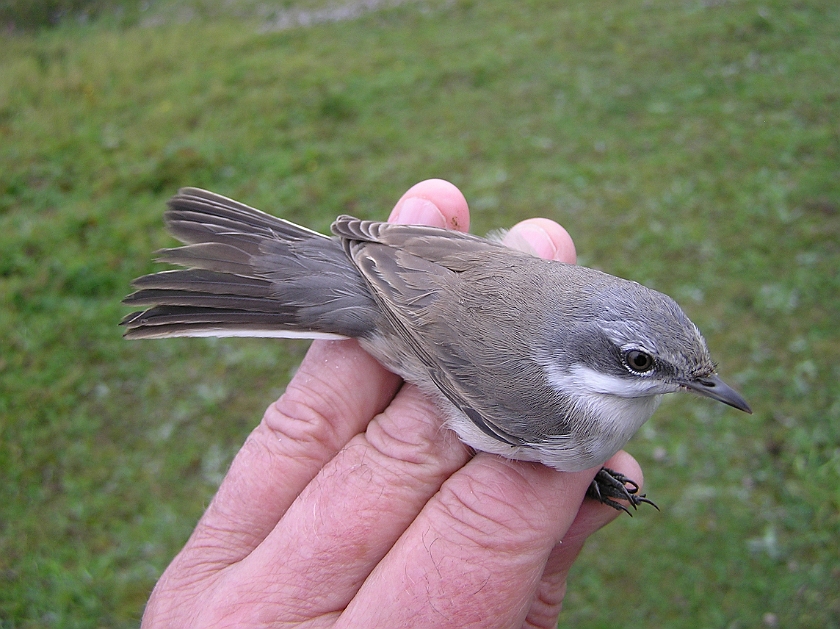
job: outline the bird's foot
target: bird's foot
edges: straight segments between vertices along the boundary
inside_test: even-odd
[[[638,494],[639,486],[636,482],[620,473],[604,467],[596,474],[587,491],[586,495],[617,510],[621,510],[632,516],[631,512],[626,505],[616,500],[624,500],[635,510],[639,504],[646,503],[659,510],[658,506],[643,494]]]

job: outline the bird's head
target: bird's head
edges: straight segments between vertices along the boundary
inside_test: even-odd
[[[552,336],[557,348],[548,360],[550,378],[556,387],[575,396],[583,394],[614,396],[620,398],[645,398],[682,390],[697,393],[749,413],[751,409],[743,397],[719,378],[703,336],[675,301],[668,296],[633,282],[606,276],[605,280],[590,283],[587,296],[580,307],[559,321]]]

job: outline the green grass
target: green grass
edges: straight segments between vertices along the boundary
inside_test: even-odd
[[[203,186],[324,231],[339,212],[382,218],[409,185],[433,175],[455,181],[470,200],[477,234],[536,214],[557,219],[574,235],[583,262],[673,294],[704,331],[723,375],[742,390],[756,411],[751,417],[688,395],[668,401],[628,447],[646,469],[647,490],[663,509],[613,524],[591,541],[574,571],[561,624],[571,627],[761,627],[810,627],[840,627],[840,332],[840,7],[834,2],[529,2],[429,0],[364,14],[356,20],[267,33],[256,3],[211,12],[212,2],[196,2],[198,19],[175,19],[170,2],[128,24],[108,19],[3,35],[0,76],[0,627],[135,627],[151,587],[201,515],[231,458],[302,357],[306,344],[242,340],[125,342],[117,326],[130,279],[152,270],[151,251],[171,244],[160,223],[165,201],[181,185]]]

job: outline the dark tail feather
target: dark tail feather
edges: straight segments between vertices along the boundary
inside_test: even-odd
[[[157,306],[144,311],[131,313],[124,318],[120,325],[125,325],[128,329],[124,336],[129,339],[184,337],[261,337],[326,339],[341,339],[347,336],[315,330],[307,330],[295,320],[284,321],[282,316],[277,314],[269,317],[259,312],[172,306]]]
[[[230,289],[230,282],[229,273],[220,273],[198,269],[180,270],[165,271],[150,275],[144,276],[134,280],[133,286],[141,290],[126,298],[123,303],[138,305],[149,305],[140,302],[139,295],[148,290],[160,289],[167,290],[201,290],[202,292],[219,295],[226,295]],[[236,290],[238,295],[257,297],[265,297],[269,295],[271,284],[268,280],[240,275],[237,279]]]
[[[215,235],[222,234],[245,236],[262,236],[268,238],[279,238],[290,241],[297,241],[314,237],[328,240],[327,236],[271,215],[246,205],[211,192],[195,188],[183,188],[168,202],[169,208],[163,216],[171,233],[184,243],[191,244],[201,242],[219,242]]]
[[[187,246],[162,250],[159,260],[189,268],[162,272],[138,278],[133,284],[138,290],[127,297],[124,303],[149,309],[129,314],[120,324],[127,327],[126,338],[158,338],[178,336],[242,336],[335,338],[364,336],[372,327],[378,314],[376,305],[361,277],[344,253],[338,241],[212,193],[192,188],[182,189],[170,202],[165,217],[167,228]]]

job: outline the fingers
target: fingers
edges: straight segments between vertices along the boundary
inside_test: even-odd
[[[439,179],[429,179],[421,182],[413,186],[402,196],[389,217],[388,222],[404,224],[420,224],[460,231],[469,231],[469,211],[467,203],[462,193],[452,183]]]
[[[555,627],[565,593],[568,574],[589,536],[623,514],[619,511],[594,500],[584,500],[571,526],[564,536],[561,543],[554,547],[547,562],[526,621],[527,626],[536,627]],[[633,457],[624,451],[620,451],[603,465],[621,473],[637,482],[641,491],[644,480],[640,466]]]
[[[371,626],[458,627],[480,622],[482,627],[556,627],[570,568],[588,536],[620,515],[618,511],[583,497],[596,469],[578,473],[561,473],[540,465],[505,460],[491,455],[479,454],[445,483],[369,577],[337,623],[337,627]],[[608,462],[608,466],[641,481],[641,472],[633,458],[622,451]]]
[[[418,183],[406,192],[396,205],[389,218],[389,222],[405,224],[421,224],[464,231],[469,230],[469,213],[466,201],[462,193],[451,183],[438,179],[432,179]],[[565,229],[555,222],[544,218],[532,218],[518,223],[505,234],[504,243],[513,248],[532,253],[540,257],[570,263],[576,262],[576,251],[571,237]]]
[[[363,431],[372,417],[386,407],[400,386],[399,378],[383,368],[353,341],[314,341],[282,397],[270,406],[235,458],[215,497],[199,524],[190,542],[201,548],[201,559],[207,566],[211,548],[217,553],[216,561],[223,565],[233,563],[248,555],[274,528],[293,501],[324,465],[355,435]],[[204,544],[204,540],[217,541],[222,535],[227,538],[224,544]]]
[[[481,621],[481,627],[514,627],[522,624],[537,593],[544,568],[553,549],[571,525],[594,472],[560,473],[541,465],[506,460],[493,455],[479,454],[445,483],[367,580],[342,617],[338,627],[363,626],[462,627]]]
[[[286,393],[268,409],[261,423],[251,434],[235,458],[216,495],[184,548],[169,566],[155,588],[144,615],[144,626],[154,626],[162,618],[184,616],[195,619],[201,614],[211,615],[231,600],[225,584],[216,583],[225,569],[238,564],[264,541],[300,492],[328,459],[364,427],[370,417],[387,404],[399,385],[399,379],[383,369],[353,341],[314,342]],[[245,577],[244,583],[253,587],[255,580]],[[214,621],[203,625],[197,622],[193,626],[216,626]]]
[[[365,580],[448,477],[465,464],[470,455],[453,433],[442,429],[439,412],[433,403],[415,387],[405,386],[383,413],[372,421],[364,434],[358,435],[335,457],[327,463],[315,479],[301,493],[269,536],[253,553],[231,569],[229,576],[242,572],[270,585],[259,590],[254,613],[282,616],[284,609],[306,609],[309,616],[322,618],[346,607]],[[239,600],[255,597],[252,585],[240,579],[241,586],[231,594]],[[247,625],[250,618],[247,606],[236,619],[238,624]]]
[[[532,218],[519,223],[509,230],[503,240],[504,244],[515,249],[528,252],[545,259],[561,261],[567,263],[576,263],[576,251],[571,237],[565,229],[555,222],[544,218]]]

